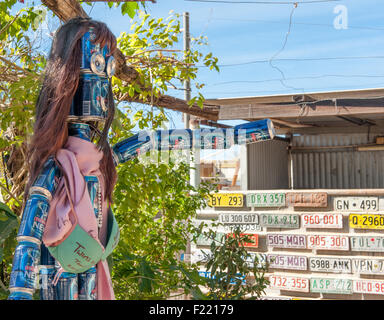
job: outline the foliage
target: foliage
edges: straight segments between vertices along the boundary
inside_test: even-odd
[[[189,184],[189,167],[185,162],[177,163],[144,164],[136,160],[119,167],[119,178],[114,195],[115,203],[113,208],[120,226],[121,238],[119,245],[114,253],[114,265],[113,272],[114,286],[117,297],[121,299],[157,299],[167,297],[176,289],[184,287],[186,275],[179,271],[189,268],[178,259],[179,254],[186,249],[188,236],[193,229],[192,219],[196,216],[196,210],[205,205],[205,200],[212,189],[207,185],[203,185],[197,190]]]
[[[261,260],[256,254],[253,258],[244,246],[244,242],[253,243],[252,239],[246,234],[242,234],[237,227],[233,233],[219,239],[216,232],[212,230],[203,233],[204,236],[212,240],[210,247],[211,254],[206,254],[205,259],[205,268],[207,277],[205,281],[205,285],[207,292],[199,299],[226,300],[251,299],[257,299],[262,295],[269,282],[264,276],[268,269],[268,262]]]
[[[14,235],[15,231],[18,226],[18,219],[16,215],[4,204],[0,202],[0,263],[1,261],[0,268],[1,271],[5,266],[3,260],[3,256],[8,254],[7,250],[8,246],[7,245],[14,239]],[[9,293],[7,288],[4,284],[5,280],[3,276],[3,272],[1,272],[1,276],[0,281],[0,298],[6,297]],[[3,247],[4,243],[7,246]]]
[[[113,279],[117,298],[124,299],[130,298],[141,299],[166,298],[179,288],[183,288],[185,293],[190,293],[196,298],[213,298],[213,293],[208,297],[202,293],[199,286],[206,285],[205,280],[198,275],[198,265],[188,265],[178,259],[180,253],[186,249],[188,234],[201,232],[193,227],[192,220],[197,209],[204,205],[206,197],[211,187],[205,184],[196,189],[189,185],[189,166],[182,162],[171,160],[166,163],[144,163],[137,160],[118,167],[119,179],[115,190],[113,207],[121,229],[121,240],[114,254]],[[20,217],[22,207],[22,196],[27,177],[26,159],[25,155],[27,139],[32,133],[34,109],[46,61],[46,53],[40,37],[35,36],[40,32],[42,23],[47,21],[46,8],[41,6],[23,7],[14,14],[16,0],[0,1],[0,102],[0,168],[1,172],[0,183],[1,194],[6,204]],[[130,32],[123,32],[118,38],[118,46],[127,57],[127,62],[139,72],[140,80],[130,84],[113,77],[113,89],[118,107],[110,138],[111,145],[132,135],[132,130],[137,126],[141,129],[149,128],[158,129],[168,119],[164,109],[146,109],[142,106],[133,114],[134,107],[126,101],[142,101],[152,106],[157,98],[176,88],[186,80],[196,81],[198,74],[197,63],[218,71],[217,60],[211,53],[205,54],[195,48],[185,52],[178,48],[182,32],[179,14],[173,14],[165,19],[155,19],[140,10],[137,3],[122,3],[107,3],[111,10],[120,9],[122,14],[134,19]],[[0,279],[6,288],[11,269],[13,252],[16,244],[16,229],[0,246],[2,256]],[[206,45],[206,38],[200,37],[192,40],[191,49]],[[203,96],[198,92],[189,102],[202,106]],[[196,82],[196,89],[201,89],[204,85]],[[5,298],[5,291],[0,290],[0,298]],[[232,292],[225,297],[234,298]]]

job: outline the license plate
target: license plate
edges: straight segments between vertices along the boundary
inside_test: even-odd
[[[293,205],[295,207],[307,207],[326,208],[327,206],[327,193],[322,192],[320,193],[288,193],[288,199],[289,203]]]
[[[211,257],[212,253],[210,250],[206,249],[197,249],[193,251],[192,251],[190,258],[191,263],[195,263],[199,262],[203,263],[207,262],[210,257]]]
[[[210,246],[213,241],[215,241],[216,246],[220,246],[223,241],[224,234],[222,233],[218,233],[217,231],[216,236],[214,239],[206,237],[205,235],[201,234],[200,234],[196,240],[196,244],[199,245],[206,246]]]
[[[261,226],[266,227],[287,228],[299,228],[299,223],[300,219],[298,214],[272,214],[268,213],[266,214],[260,214],[260,216]]]
[[[350,236],[351,250],[352,251],[356,251],[375,252],[384,252],[384,237],[380,236]]]
[[[259,217],[257,213],[222,213],[220,214],[219,215],[219,222],[225,224],[259,224]]]
[[[223,230],[227,233],[229,232],[233,232],[238,229],[239,229],[240,232],[244,232],[251,233],[258,232],[262,231],[262,227],[258,224],[226,224],[223,226]]]
[[[269,267],[271,268],[282,269],[303,270],[307,270],[307,257],[296,255],[284,255],[270,254],[268,255]]]
[[[325,293],[346,294],[352,294],[352,280],[348,279],[340,279],[320,278],[311,278],[310,281],[310,292],[321,293]]]
[[[307,239],[308,243],[308,249],[323,249],[328,250],[326,249],[333,250],[349,250],[349,243],[348,238],[347,236],[339,235],[308,235]]]
[[[243,207],[243,194],[235,193],[233,194],[212,194],[208,199],[208,205],[212,207]]]
[[[281,248],[301,248],[305,249],[306,247],[306,236],[304,235],[288,234],[267,234],[267,242],[268,246],[272,247]]]
[[[374,229],[383,230],[384,228],[384,215],[376,214],[350,214],[349,217],[349,222],[350,228],[361,229]]]
[[[248,256],[246,257],[245,261],[250,268],[253,268],[254,266],[254,262],[257,262],[257,268],[262,268],[266,266],[267,256],[266,254],[262,254],[253,252],[247,252]]]
[[[241,284],[246,284],[245,276],[240,274],[238,274],[233,278],[231,278],[230,284],[237,284],[241,279]],[[210,271],[203,270],[199,270],[198,272],[200,277],[203,277],[209,279],[213,279],[215,278]]]
[[[240,233],[240,236],[247,236],[249,240],[250,241],[242,241],[243,247],[247,247],[258,248],[258,234],[252,234]],[[226,234],[227,239],[229,237],[233,237],[234,235],[233,233],[230,233]]]
[[[384,272],[384,260],[372,259],[353,259],[352,261],[352,265],[354,273],[365,274],[381,274],[381,276]]]
[[[345,273],[351,273],[351,259],[340,258],[326,257],[313,257],[309,258],[309,265],[310,271],[319,272]]]
[[[290,297],[281,297],[267,296],[263,296],[257,299],[260,300],[294,300]]]
[[[384,295],[384,281],[376,280],[354,280],[353,283],[353,291],[356,293],[360,293],[375,294]]]
[[[269,287],[273,289],[277,289],[290,291],[309,292],[309,279],[307,278],[289,276],[271,275],[269,278],[270,283]]]
[[[285,193],[255,193],[253,194],[247,194],[246,197],[246,206],[249,207],[282,207],[286,206],[286,197]]]
[[[320,214],[317,213],[313,214],[302,214],[301,217],[301,221],[302,227],[309,228],[335,228],[339,229],[343,228],[343,222],[342,218],[343,218],[341,214]]]
[[[373,211],[378,211],[379,205],[378,197],[335,197],[334,200],[334,210],[344,212],[351,212],[360,211],[364,212]]]

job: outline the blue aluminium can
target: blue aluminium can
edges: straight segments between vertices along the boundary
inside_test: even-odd
[[[57,300],[77,300],[79,299],[78,294],[78,278],[77,274],[65,272],[63,272],[60,277],[55,287],[56,291],[55,293],[57,298]]]
[[[46,222],[48,216],[49,206],[46,198],[41,195],[35,194],[31,195],[26,204],[23,215],[21,223],[19,228],[18,237],[22,236],[26,236],[35,238],[41,240],[43,235]]]
[[[39,279],[40,299],[43,300],[57,300],[56,294],[56,290],[52,283],[56,272],[56,270],[54,266],[45,266],[41,265],[39,271]]]
[[[40,259],[40,251],[37,245],[33,243],[25,242],[21,242],[17,247],[15,251],[13,265],[13,271],[11,274],[10,283],[10,287],[21,287],[31,289],[35,289],[38,270],[37,269]]]
[[[79,300],[96,300],[96,267],[93,267],[83,273],[78,274],[78,284],[79,296]]]

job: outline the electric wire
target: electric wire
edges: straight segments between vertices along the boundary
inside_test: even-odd
[[[263,4],[282,5],[303,4],[323,3],[332,2],[339,2],[342,0],[318,0],[298,1],[273,1],[275,2],[267,1],[240,1],[220,0],[185,0],[183,1],[194,2],[218,3],[239,4]]]

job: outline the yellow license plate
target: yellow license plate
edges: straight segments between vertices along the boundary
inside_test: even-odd
[[[243,199],[244,195],[242,194],[235,193],[233,194],[212,194],[208,200],[208,205],[212,207],[243,207]]]
[[[384,231],[384,215],[374,214],[350,214],[349,217],[349,224],[351,228],[364,229],[383,229]]]

